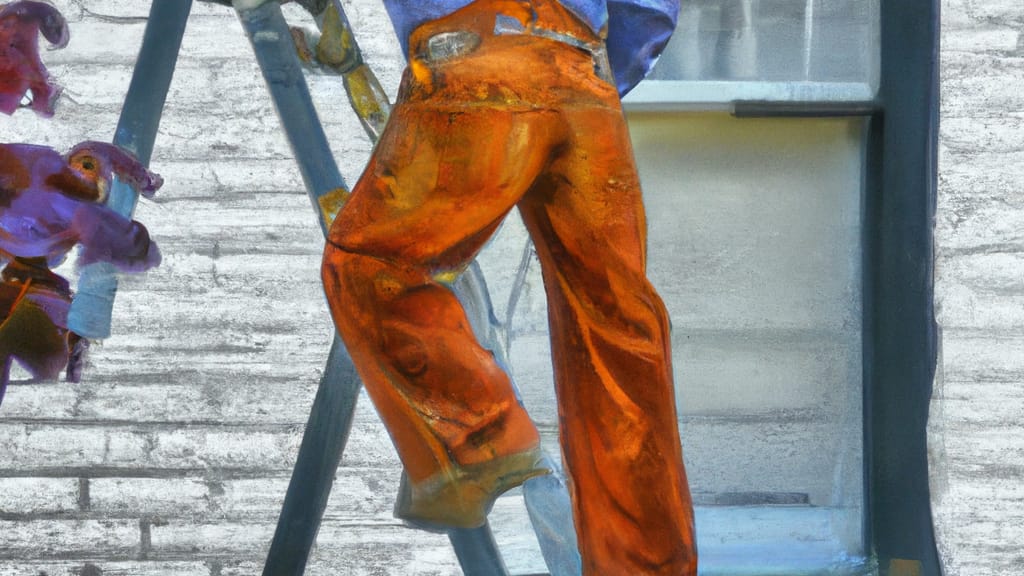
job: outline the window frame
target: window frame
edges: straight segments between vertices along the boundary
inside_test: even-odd
[[[941,576],[932,517],[927,455],[927,420],[937,360],[939,332],[934,313],[934,224],[937,190],[939,0],[880,0],[879,74],[877,91],[868,83],[646,80],[622,101],[627,112],[727,111],[737,117],[815,117],[860,116],[866,119],[863,224],[863,384],[865,519],[864,544],[876,562],[879,576]]]

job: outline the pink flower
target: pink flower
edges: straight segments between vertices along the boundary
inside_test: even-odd
[[[55,102],[61,91],[60,87],[50,81],[48,72],[40,59],[38,47],[40,33],[55,48],[62,48],[68,44],[69,36],[66,21],[57,9],[46,3],[30,0],[22,0],[0,5],[0,112],[11,114],[19,107],[26,93],[31,93],[31,108],[38,114],[45,117],[52,116]]]

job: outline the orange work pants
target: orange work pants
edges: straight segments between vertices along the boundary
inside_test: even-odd
[[[541,472],[537,431],[514,395],[508,376],[474,338],[468,319],[453,293],[439,280],[465,268],[512,208],[517,206],[536,245],[547,292],[563,459],[568,473],[585,575],[620,576],[696,574],[692,509],[682,458],[673,392],[667,312],[645,274],[645,218],[629,137],[615,87],[596,75],[592,54],[559,41],[530,34],[494,35],[496,12],[600,44],[600,39],[554,1],[479,0],[460,11],[416,29],[411,39],[410,61],[393,114],[362,177],[331,228],[322,274],[334,321],[405,465],[409,481],[396,512],[402,518],[428,525],[479,527],[497,494]],[[457,43],[431,58],[432,41],[455,32]]]

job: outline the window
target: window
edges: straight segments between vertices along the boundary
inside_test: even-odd
[[[636,113],[629,115],[648,205],[650,273],[672,316],[677,397],[687,468],[696,506],[701,563],[707,573],[733,573],[770,563],[782,573],[795,575],[847,560],[854,566],[863,558],[862,366],[861,223],[864,125],[861,119],[737,119],[721,113]]]
[[[683,0],[679,29],[651,77],[625,99],[648,205],[652,276],[671,310],[684,451],[697,507],[703,573],[877,573],[897,576],[940,573],[930,518],[924,428],[935,363],[936,333],[932,312],[931,239],[935,170],[937,5],[931,1],[819,0]]]

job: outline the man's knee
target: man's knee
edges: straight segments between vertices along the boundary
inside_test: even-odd
[[[346,309],[363,308],[371,311],[375,309],[379,310],[408,293],[410,288],[423,284],[428,280],[425,273],[413,267],[403,266],[375,256],[345,249],[328,242],[324,255],[321,273],[328,301],[332,308],[341,307]]]
[[[365,282],[363,268],[358,261],[362,258],[357,254],[344,250],[328,242],[325,250],[321,270],[322,280],[327,299],[332,312],[336,316],[357,308],[362,304],[357,302],[360,298],[360,290],[356,289],[359,285]]]

